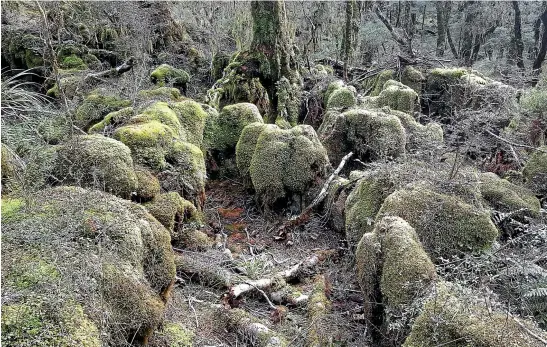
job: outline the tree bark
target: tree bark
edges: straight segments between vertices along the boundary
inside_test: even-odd
[[[446,31],[447,33],[446,27],[445,16],[446,18],[445,12],[446,10],[444,2],[440,1],[436,1],[435,6],[436,6],[437,24],[437,32],[436,55],[438,57],[442,57],[444,54],[444,46],[446,39]]]
[[[377,16],[380,20],[386,27],[390,33],[392,37],[397,43],[403,53],[407,54],[410,59],[415,57],[414,53],[412,49],[411,41],[408,35],[404,29],[402,34],[395,30],[392,25],[390,21],[387,19],[378,6],[375,6],[374,10]]]
[[[347,81],[347,71],[349,62],[352,52],[352,25],[354,6],[354,0],[346,0],[346,9],[345,28],[342,43],[342,50],[341,55],[344,62],[344,71],[343,69],[344,80]]]
[[[542,67],[541,66],[545,59],[547,51],[547,8],[543,13],[540,18],[543,24],[543,29],[542,38],[539,51],[533,65],[533,70],[538,70]]]
[[[462,44],[460,52],[460,55],[463,60],[463,64],[466,66],[471,66],[473,62],[472,58],[472,54],[474,45],[473,25],[472,25],[475,18],[475,6],[472,6],[476,3],[474,1],[470,1],[467,5],[467,10],[465,14],[463,35],[462,40]]]
[[[514,40],[516,64],[520,69],[524,69],[523,54],[524,46],[522,38],[521,25],[521,15],[519,6],[518,1],[512,1],[514,12]]]

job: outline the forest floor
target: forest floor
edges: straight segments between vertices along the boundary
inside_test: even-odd
[[[215,244],[217,255],[204,253],[183,251],[185,256],[209,259],[211,267],[242,273],[252,280],[271,277],[278,272],[286,270],[315,254],[328,254],[312,271],[290,285],[303,294],[312,294],[314,275],[320,274],[325,275],[328,299],[331,303],[329,312],[320,323],[309,321],[307,304],[282,306],[283,318],[279,319],[279,311],[272,308],[262,294],[256,291],[244,294],[229,303],[224,299],[229,290],[223,285],[211,285],[187,276],[177,285],[169,302],[166,317],[167,321],[179,322],[194,332],[194,345],[199,346],[245,346],[245,338],[226,329],[219,315],[219,310],[238,307],[253,315],[275,332],[284,335],[291,346],[305,346],[310,324],[319,324],[322,331],[335,343],[347,346],[367,346],[367,338],[364,323],[361,319],[363,299],[353,271],[353,255],[347,248],[343,235],[328,227],[327,216],[313,215],[307,223],[293,230],[284,237],[278,237],[278,227],[288,218],[280,216],[264,216],[258,209],[253,196],[248,193],[241,182],[228,180],[209,181],[206,192],[207,199],[204,212],[209,223],[207,233],[217,235],[217,240],[226,240]],[[230,249],[234,261],[224,262],[218,256],[218,251]]]

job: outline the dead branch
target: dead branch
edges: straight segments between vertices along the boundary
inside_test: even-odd
[[[547,153],[547,152],[542,149],[527,145],[523,144],[515,143],[501,137],[495,134],[489,130],[485,130],[488,134],[501,141],[507,144],[518,147],[526,148],[539,151],[542,152]]]
[[[129,59],[122,64],[115,68],[96,73],[92,73],[87,75],[83,80],[87,80],[91,78],[97,79],[101,79],[103,77],[115,77],[120,75],[131,70],[133,67],[135,63],[135,59],[131,56]]]

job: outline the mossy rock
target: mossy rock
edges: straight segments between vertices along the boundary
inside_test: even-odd
[[[74,54],[69,55],[63,58],[60,64],[61,67],[65,69],[69,69],[84,70],[88,68],[86,64],[81,58]]]
[[[276,125],[266,124],[260,122],[257,122],[246,125],[243,129],[236,146],[236,163],[241,176],[250,183],[250,175],[249,170],[251,165],[251,161],[254,154],[257,142],[260,135],[265,128],[276,129]]]
[[[88,132],[91,134],[107,134],[113,132],[115,128],[125,124],[133,117],[134,111],[133,107],[127,107],[121,109],[117,111],[112,112],[106,115],[103,120],[96,124],[91,127]]]
[[[523,170],[523,174],[526,180],[526,186],[533,191],[536,195],[547,195],[547,146],[543,146],[538,148],[535,152],[531,154],[527,161]]]
[[[136,167],[135,172],[137,179],[137,186],[135,198],[141,202],[150,200],[160,194],[161,187],[159,182],[157,178],[148,170],[142,167]]]
[[[85,346],[123,345],[130,340],[144,344],[162,319],[166,299],[175,277],[175,268],[169,232],[141,206],[99,191],[91,191],[75,187],[59,187],[41,191],[28,197],[31,204],[11,210],[11,218],[3,219],[2,228],[2,273],[3,294],[12,299],[2,304],[2,342],[7,345],[30,346],[36,345]]]
[[[401,82],[405,85],[411,88],[420,96],[422,91],[422,86],[425,82],[426,79],[423,73],[419,70],[409,65],[404,68],[401,78]]]
[[[129,198],[137,188],[137,177],[134,170],[130,149],[121,142],[99,135],[75,136],[71,141],[64,144],[57,152],[57,160],[54,171],[57,179],[64,183],[79,184],[86,187],[104,190],[120,197]]]
[[[498,231],[490,219],[490,214],[485,210],[480,210],[464,202],[456,197],[434,192],[424,187],[417,187],[413,189],[396,191],[387,197],[377,215],[377,221],[387,215],[400,217],[407,221],[416,231],[427,252],[435,259],[449,257],[463,253],[484,251],[489,248],[498,236]]]
[[[76,124],[86,130],[103,119],[107,115],[112,112],[131,106],[131,101],[122,99],[115,96],[105,95],[98,91],[95,91],[86,97],[81,105],[77,108],[75,116]]]
[[[178,235],[184,223],[199,222],[200,220],[196,207],[190,202],[181,197],[177,192],[170,192],[157,195],[154,200],[144,205],[150,214],[154,216],[160,223],[170,231],[172,240],[179,240],[181,235]]]
[[[76,76],[71,76],[61,77],[60,82],[62,87],[62,91],[68,99],[72,99],[78,94],[78,90],[82,85],[83,81],[82,76],[74,75]],[[46,95],[52,97],[57,98],[61,96],[61,91],[56,82],[51,88],[47,90]]]
[[[44,41],[37,35],[20,30],[15,30],[13,31],[7,31],[2,40],[3,47],[7,47],[3,51],[3,55],[5,55],[12,69],[30,69],[40,67],[44,65],[43,57],[44,47]]]
[[[174,347],[193,347],[194,333],[180,324],[180,323],[169,321],[163,323],[161,329],[155,333],[151,341],[151,345],[155,346]]]
[[[341,80],[337,80],[332,82],[327,86],[327,88],[324,93],[323,100],[323,101],[326,106],[330,97],[334,91],[341,88],[345,86],[344,82]]]
[[[181,101],[183,98],[180,91],[176,88],[166,87],[159,87],[152,89],[148,89],[139,91],[138,96],[142,99],[147,100],[166,101],[164,102],[173,101]]]
[[[185,88],[190,79],[190,75],[182,69],[175,68],[167,64],[162,64],[153,71],[150,75],[151,81],[161,87],[165,86],[166,84],[171,83],[175,86],[180,86]]]
[[[369,96],[378,96],[382,90],[384,85],[386,81],[396,79],[396,75],[394,70],[388,69],[382,71],[374,77],[367,79],[363,82],[363,88],[365,91],[370,90]]]
[[[531,115],[536,115],[540,116],[547,117],[547,88],[543,87],[544,88],[533,88],[525,92],[520,99],[520,103],[522,107],[525,112]]]
[[[276,126],[264,127],[257,140],[255,150],[250,163],[249,172],[254,189],[266,208],[271,207],[279,199],[295,195],[300,196],[304,195],[317,179],[324,176],[329,165],[327,153],[312,127],[307,125],[300,125],[288,130],[281,129]],[[244,145],[240,141],[240,147]],[[254,142],[254,138],[249,140]]]
[[[203,136],[207,115],[200,104],[192,100],[186,100],[174,103],[169,106],[176,114],[185,133],[185,140],[201,148],[203,141]]]
[[[248,103],[240,103],[237,104],[226,106],[222,109],[216,122],[211,127],[207,129],[207,132],[214,132],[208,134],[207,137],[213,140],[210,149],[221,151],[233,152],[243,129],[246,125],[257,122],[263,123],[263,120],[258,109],[254,104]]]
[[[360,179],[348,197],[345,204],[345,226],[346,240],[350,246],[355,246],[364,234],[373,230],[376,216],[382,205],[386,197],[393,192],[394,186],[388,174],[376,172],[366,173],[366,176]]]
[[[473,295],[469,293],[460,293],[443,284],[439,284],[434,294],[426,303],[421,314],[416,319],[412,327],[412,331],[403,344],[404,347],[420,347],[444,345],[449,346],[475,346],[492,347],[503,346],[512,347],[525,346],[545,346],[538,338],[547,339],[547,333],[533,325],[532,322],[518,318],[508,317],[507,313],[484,306],[484,301],[478,302],[472,302]]]
[[[375,107],[380,108],[388,105],[391,109],[401,111],[412,114],[416,108],[419,100],[418,94],[409,87],[399,82],[393,80],[389,80],[385,82],[382,90],[378,96],[365,98],[365,103],[369,103]]]
[[[222,78],[223,77],[224,69],[228,66],[230,58],[227,54],[219,53],[218,53],[213,57],[211,75],[213,79],[218,80]]]
[[[530,190],[511,183],[505,179],[502,179],[493,173],[482,173],[480,176],[480,189],[482,197],[495,209],[504,212],[513,212],[520,209],[527,209],[529,214],[533,216],[539,216],[540,202]]]
[[[415,151],[431,149],[441,146],[444,140],[444,134],[442,126],[439,123],[433,122],[423,125],[416,121],[414,117],[407,113],[390,109],[389,107],[384,107],[381,111],[387,114],[391,114],[398,117],[406,131],[406,147],[407,151]]]
[[[366,318],[370,320],[376,314],[383,314],[384,338],[395,332],[390,331],[389,325],[395,323],[410,304],[417,298],[424,295],[429,287],[436,279],[435,267],[422,246],[414,229],[403,219],[396,217],[384,217],[375,227],[372,232],[364,234],[359,243],[355,254],[357,279],[364,295]],[[378,322],[378,317],[373,318]]]
[[[353,90],[347,87],[341,87],[336,89],[330,93],[329,97],[326,103],[328,109],[346,109],[355,106],[357,102],[355,94]]]

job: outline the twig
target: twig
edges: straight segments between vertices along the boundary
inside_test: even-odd
[[[266,300],[270,307],[275,310],[276,309],[277,309],[276,307],[271,301],[265,292],[261,289],[253,285],[252,283],[246,282],[248,284],[252,286],[260,293],[261,293]]]
[[[507,314],[526,332],[531,336],[542,342],[543,344],[547,346],[547,340],[546,340],[534,333],[530,330],[515,317],[509,313]]]
[[[495,134],[489,130],[485,130],[488,134],[501,141],[513,146],[526,148],[536,150],[545,153],[547,153],[545,150],[531,146],[528,145],[515,143],[501,137]]]

